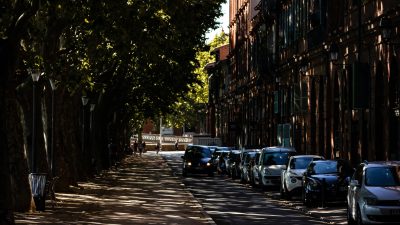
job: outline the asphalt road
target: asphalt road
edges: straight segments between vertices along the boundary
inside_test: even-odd
[[[301,225],[324,224],[320,219],[308,216],[296,210],[288,208],[276,203],[276,200],[271,199],[261,190],[251,188],[251,187],[234,182],[229,178],[225,176],[215,175],[214,177],[202,176],[190,176],[182,178],[185,185],[200,203],[208,215],[219,225],[224,225],[233,224],[237,225],[266,224],[296,224]],[[175,175],[181,177],[181,168],[183,151],[177,152],[163,152],[161,153],[171,167]]]

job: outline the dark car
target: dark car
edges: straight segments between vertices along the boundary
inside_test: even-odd
[[[220,155],[218,156],[216,169],[217,169],[218,174],[226,174],[227,172],[227,170],[228,156],[231,150],[227,151],[222,151]]]
[[[226,155],[230,152],[230,148],[228,147],[218,147],[216,148],[215,148],[212,154],[212,158],[211,159],[212,165],[214,169],[214,171],[219,171],[218,167],[219,163],[220,155],[222,154]]]
[[[240,171],[241,155],[241,151],[239,150],[233,150],[228,154],[227,159],[227,164],[226,162],[227,168],[227,172],[229,176],[233,179],[235,179],[240,176]]]
[[[209,146],[195,145],[188,145],[183,156],[182,157],[183,161],[182,168],[182,174],[183,176],[187,176],[187,174],[208,174],[209,176],[213,176],[214,172],[214,170],[211,163],[211,151]]]
[[[324,204],[327,202],[338,201],[345,202],[347,194],[348,182],[354,171],[347,160],[336,159],[338,160],[324,160],[314,161],[309,164],[303,176],[303,183],[302,198],[303,202],[306,206],[310,206],[314,203],[319,203]]]
[[[255,157],[257,151],[260,151],[256,149],[253,150],[245,150],[242,154],[242,158],[240,168],[240,182],[243,183],[250,183],[251,170],[250,165],[251,167],[251,162]]]

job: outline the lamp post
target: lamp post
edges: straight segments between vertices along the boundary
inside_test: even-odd
[[[96,158],[94,144],[94,131],[93,133],[94,127],[94,111],[96,106],[97,105],[93,103],[91,104],[90,105],[90,122],[89,126],[90,134],[89,139],[91,155],[91,162],[92,168],[91,168],[93,173],[97,173],[96,164]]]
[[[55,116],[55,112],[54,114],[55,108],[55,90],[57,89],[58,85],[58,81],[57,81],[53,79],[49,79],[52,90],[52,96],[51,113],[52,111],[51,120],[51,139],[50,158],[50,169],[52,177],[56,176],[55,175],[54,168],[54,131],[55,125],[54,127]]]
[[[83,104],[82,111],[82,149],[81,149],[84,154],[85,150],[84,152],[85,149],[85,107],[88,103],[89,102],[89,98],[86,96],[82,96],[82,106]]]
[[[38,82],[41,75],[40,71],[38,70],[31,70],[30,73],[32,78],[33,84],[33,114],[32,137],[32,142],[31,161],[31,171],[32,173],[36,173],[37,172],[36,163],[36,141],[37,119],[37,114],[36,91],[36,87]]]

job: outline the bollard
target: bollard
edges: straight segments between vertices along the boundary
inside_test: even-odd
[[[36,209],[36,210],[40,211],[44,211],[45,209],[45,197],[46,175],[48,174],[42,173],[32,173],[30,174],[29,175],[29,180],[30,182],[32,195],[35,203]]]

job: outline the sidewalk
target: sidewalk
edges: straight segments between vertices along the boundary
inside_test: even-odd
[[[130,156],[124,160],[118,169],[105,172],[105,173],[89,182],[80,183],[73,193],[57,193],[58,204],[53,210],[49,201],[46,201],[46,211],[42,212],[26,213],[16,213],[15,218],[16,224],[179,224],[188,225],[215,224],[211,218],[204,212],[201,206],[189,191],[185,190],[185,188],[178,177],[171,176],[172,171],[165,161],[160,156],[156,156],[153,152],[148,152],[143,154],[142,158]]]

